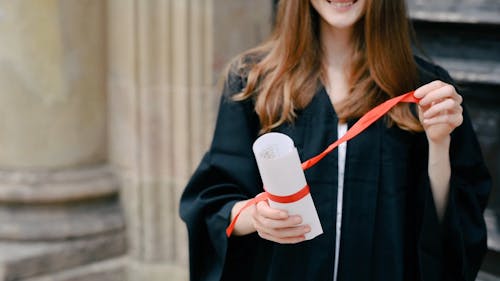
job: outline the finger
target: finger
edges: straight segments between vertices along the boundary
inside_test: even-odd
[[[456,102],[458,101],[449,98],[433,105],[427,109],[425,111],[423,115],[424,118],[431,118],[444,112],[461,112],[461,106]]]
[[[420,87],[416,90],[415,89],[414,95],[415,97],[420,99],[427,95],[430,92],[439,88],[440,88],[447,84],[439,80],[435,80]]]
[[[304,235],[295,237],[279,238],[277,238],[267,233],[263,232],[258,232],[259,236],[264,239],[278,243],[285,244],[295,244],[301,242],[305,240],[305,236]]]
[[[420,100],[419,105],[424,106],[430,105],[433,103],[437,103],[444,99],[449,98],[459,101],[459,96],[460,95],[456,94],[455,88],[452,85],[446,84],[443,87],[436,89],[433,90],[426,95]]]
[[[283,228],[280,228],[276,229],[272,228],[270,229],[257,227],[257,230],[267,233],[277,238],[284,238],[302,236],[311,231],[311,229],[309,225],[303,225],[299,226]]]
[[[257,215],[258,215],[272,219],[276,219],[276,220],[280,219],[284,219],[288,218],[288,216],[287,211],[272,208],[268,205],[267,201],[262,201],[258,203],[256,207],[256,211]]]
[[[256,224],[257,224],[265,228],[270,229],[284,228],[293,227],[298,225],[302,223],[302,220],[300,216],[291,216],[286,219],[280,219],[278,220],[274,219],[270,219],[262,216],[258,216],[255,218]]]
[[[428,126],[439,124],[446,124],[453,128],[455,128],[461,125],[463,121],[463,117],[462,114],[446,114],[444,115],[439,115],[433,118],[425,119],[423,121],[424,124]]]

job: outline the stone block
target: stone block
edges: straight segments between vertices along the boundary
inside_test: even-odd
[[[123,230],[125,224],[117,194],[119,189],[118,182],[107,165],[98,165],[74,169],[25,171],[21,170],[0,170],[0,240],[35,241],[40,241],[72,239],[87,236],[94,236],[104,233]]]
[[[116,232],[88,238],[58,242],[41,242],[25,243],[0,241],[0,281],[10,281],[43,276],[62,271],[71,269],[107,259],[115,258],[126,253],[126,242],[125,235],[121,232]]]
[[[414,25],[417,35],[418,42],[425,52],[428,55],[438,63],[449,71],[453,78],[460,82],[471,83],[479,83],[495,85],[500,85],[500,54],[498,51],[500,48],[500,42],[498,35],[500,32],[500,25],[476,26],[471,24],[455,23],[451,24],[445,23],[426,22],[416,21]]]
[[[187,267],[183,267],[178,265],[172,264],[158,264],[131,262],[128,268],[127,281],[140,281],[144,280],[153,281],[189,281],[189,276]]]
[[[415,19],[439,22],[484,23],[491,24],[496,24],[500,23],[500,2],[496,0],[407,0],[411,17]]]
[[[99,262],[54,274],[42,277],[29,278],[22,281],[124,281],[127,277],[127,258],[118,258],[115,259]]]

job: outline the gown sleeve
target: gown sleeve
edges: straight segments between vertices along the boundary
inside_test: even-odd
[[[473,281],[476,277],[487,249],[486,227],[483,215],[491,188],[491,179],[483,160],[481,150],[466,109],[463,113],[464,122],[451,133],[450,153],[451,171],[450,188],[447,208],[442,222],[439,222],[431,191],[429,177],[427,171],[427,158],[420,163],[420,183],[418,187],[422,204],[420,227],[417,244],[420,270],[422,281],[438,280]],[[440,80],[454,84],[448,73],[440,67],[436,67],[435,72]],[[425,143],[421,146],[428,146],[424,135]]]
[[[185,188],[180,200],[180,215],[186,224],[188,230],[190,265],[190,280],[195,281],[221,280],[226,262],[232,262],[227,260],[229,241],[225,234],[225,229],[228,225],[232,207],[238,201],[247,199],[256,195],[261,186],[252,150],[252,144],[257,135],[259,126],[258,118],[254,111],[251,99],[243,101],[232,101],[231,96],[241,91],[243,84],[242,78],[231,71],[225,82],[219,108],[212,144]]]

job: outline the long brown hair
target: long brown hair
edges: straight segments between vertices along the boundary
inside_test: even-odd
[[[322,62],[323,54],[320,39],[320,17],[311,5],[309,0],[279,1],[274,31],[270,39],[261,45],[241,55],[237,67],[247,72],[247,83],[242,92],[234,96],[235,101],[253,97],[255,101],[255,110],[261,122],[261,133],[267,132],[286,122],[293,122],[297,109],[303,109],[311,100],[321,83],[323,76]],[[350,90],[348,98],[336,107],[337,113],[341,120],[360,117],[376,105],[392,97],[402,94],[415,88],[418,80],[416,64],[413,58],[410,44],[409,27],[404,0],[367,0],[365,15],[355,24],[353,37],[354,43],[353,61],[350,69],[349,82]],[[422,126],[412,113],[407,103],[396,107],[389,112],[389,123],[410,131],[422,131]]]

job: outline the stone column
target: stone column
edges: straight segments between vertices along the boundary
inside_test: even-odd
[[[187,280],[187,269],[188,257],[185,225],[180,221],[178,214],[179,197],[188,179],[207,148],[211,138],[219,93],[216,83],[217,78],[231,57],[263,40],[269,34],[272,8],[270,0],[247,1],[237,0],[110,0],[108,7],[109,45],[108,69],[110,101],[110,149],[111,160],[121,178],[123,189],[123,201],[127,218],[131,265],[130,280],[166,280]]]
[[[37,280],[45,278],[52,280],[122,280],[121,267],[122,262],[107,262],[101,267],[98,262],[117,257],[125,252],[124,222],[118,202],[119,185],[107,163],[107,113],[106,93],[105,2],[98,0],[44,0],[24,0],[20,1],[0,0],[0,123],[0,280]],[[115,272],[114,277],[108,274],[110,270]]]

